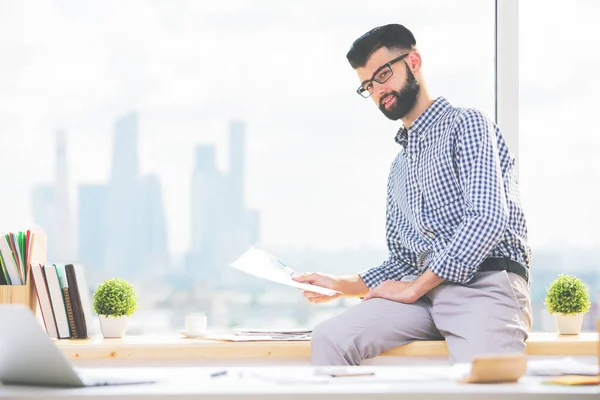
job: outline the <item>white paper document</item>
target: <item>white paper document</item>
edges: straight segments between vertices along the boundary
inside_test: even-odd
[[[255,368],[245,373],[249,377],[281,384],[304,384],[308,383],[339,384],[345,385],[352,384],[392,383],[405,382],[429,382],[453,380],[453,376],[448,367],[420,367],[402,368],[385,366],[372,368],[365,366],[352,366],[350,367],[328,367],[306,368],[281,368],[277,369]]]
[[[528,374],[536,376],[549,376],[572,375],[583,375],[594,376],[600,374],[599,366],[595,364],[590,364],[579,361],[571,357],[556,359],[549,358],[540,360],[532,360],[528,361]]]
[[[311,335],[313,329],[298,329],[294,328],[284,329],[262,329],[240,328],[233,329],[233,333],[237,335],[247,335],[245,336],[260,335]]]
[[[314,285],[296,282],[291,277],[295,274],[294,270],[272,255],[263,250],[252,247],[238,259],[231,264],[234,268],[242,271],[260,278],[268,280],[304,290],[331,296],[340,292],[330,289]]]
[[[221,341],[237,342],[272,341],[310,341],[311,339],[310,335],[278,335],[274,334],[268,335],[241,335],[237,334],[215,333],[207,333],[200,336],[195,337],[201,339]]]

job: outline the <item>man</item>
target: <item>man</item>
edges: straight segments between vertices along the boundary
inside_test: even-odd
[[[335,289],[342,293],[332,296],[325,296],[312,292],[303,292],[311,303],[322,303],[341,296],[364,297],[361,303],[315,327],[312,338],[312,363],[318,365],[356,365],[388,349],[417,340],[446,340],[452,362],[468,362],[478,354],[522,352],[531,326],[531,312],[528,274],[531,257],[524,215],[520,203],[514,161],[498,127],[478,110],[454,107],[443,97],[433,99],[428,92],[422,73],[422,62],[413,34],[402,25],[392,24],[373,29],[356,40],[346,56],[362,83],[356,92],[363,97],[372,99],[386,117],[403,122],[395,138],[400,150],[391,167],[388,183],[386,219],[386,236],[390,257],[382,264],[357,275],[337,276],[315,273],[298,276],[295,280]]]

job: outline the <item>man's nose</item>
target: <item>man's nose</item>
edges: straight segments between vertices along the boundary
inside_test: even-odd
[[[389,91],[385,84],[378,84],[375,89],[376,98],[378,103],[385,95],[389,93]]]
[[[374,82],[375,86],[375,90],[378,96],[380,97],[387,92],[387,88],[384,82],[381,84]]]

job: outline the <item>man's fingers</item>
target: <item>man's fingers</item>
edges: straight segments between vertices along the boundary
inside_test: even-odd
[[[329,296],[313,292],[304,292],[304,295],[305,299],[311,303],[317,304],[322,303],[328,302],[338,297],[339,296]]]
[[[309,291],[305,291],[304,293],[304,297],[306,298],[310,298],[321,297],[324,296],[321,294]]]
[[[312,283],[316,278],[314,273],[307,273],[303,274],[292,276],[292,280],[302,283]]]
[[[378,289],[376,288],[371,290],[367,293],[368,294],[364,296],[363,301],[376,297],[379,297],[380,293],[380,290],[376,290]]]
[[[314,297],[309,300],[312,303],[317,304],[321,302],[325,296],[323,295],[319,295],[315,297]]]

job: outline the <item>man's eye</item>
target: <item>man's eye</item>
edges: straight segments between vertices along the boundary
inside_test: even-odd
[[[368,91],[372,90],[373,86],[373,84],[371,83],[367,83],[369,84],[364,85],[364,90]]]
[[[384,79],[388,76],[389,72],[388,70],[386,70],[382,71],[379,75],[379,79]]]

